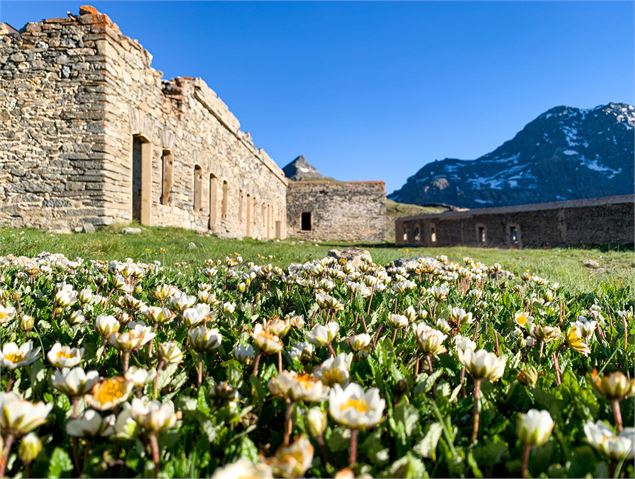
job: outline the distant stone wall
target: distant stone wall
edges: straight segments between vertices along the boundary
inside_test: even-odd
[[[512,207],[483,209],[399,218],[396,223],[396,243],[428,246],[451,246],[458,245],[492,247],[538,248],[559,246],[632,245],[635,233],[634,214],[634,196],[628,195],[601,199],[570,201]]]
[[[85,222],[101,225],[137,220],[146,225],[176,226],[211,231],[221,236],[270,238],[286,236],[286,177],[265,151],[256,147],[227,107],[201,79],[181,77],[166,81],[151,66],[151,55],[136,41],[122,34],[109,18],[90,7],[82,7],[80,15],[28,24],[20,35],[0,35],[0,118],[2,122],[0,141],[0,223],[19,226],[27,225],[51,228],[69,228]]]
[[[290,181],[288,186],[287,203],[287,220],[289,235],[309,240],[328,240],[384,242],[386,220],[385,191],[383,182],[345,182],[323,181]]]

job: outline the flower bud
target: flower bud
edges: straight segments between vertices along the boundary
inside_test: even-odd
[[[528,446],[540,446],[546,443],[550,436],[554,425],[554,423],[548,411],[532,409],[525,414],[520,414],[517,421],[517,432],[518,436],[523,443]]]
[[[39,437],[35,433],[31,432],[22,438],[20,443],[18,452],[21,461],[26,464],[29,464],[38,456],[42,449],[42,443]]]
[[[617,371],[601,377],[598,375],[596,371],[593,371],[592,378],[595,388],[609,400],[618,400],[618,401],[630,396],[635,395],[635,379],[629,379],[621,372]]]
[[[517,379],[522,383],[530,387],[535,387],[538,377],[538,373],[536,369],[532,366],[528,366],[528,367],[521,369],[518,374]]]
[[[20,326],[24,331],[29,332],[34,326],[34,320],[33,316],[29,315],[23,315],[20,321]]]
[[[307,423],[308,429],[310,433],[313,437],[318,437],[322,435],[326,429],[327,425],[327,417],[325,411],[318,407],[313,407],[308,411],[307,416]]]

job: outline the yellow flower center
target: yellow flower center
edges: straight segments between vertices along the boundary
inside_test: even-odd
[[[7,312],[3,311],[0,310],[0,319],[3,319],[9,316]]]
[[[369,410],[368,405],[366,401],[362,399],[357,399],[351,398],[347,400],[347,401],[340,405],[340,412],[349,409],[354,409],[360,413],[364,413]]]
[[[71,352],[63,350],[59,350],[57,354],[57,358],[64,358],[68,359],[72,358],[76,357],[74,356],[76,355]]]
[[[527,322],[527,316],[523,314],[517,317],[516,320],[519,325],[524,326]]]
[[[312,376],[308,374],[300,374],[296,376],[296,380],[301,386],[306,388],[312,386],[320,381]]]
[[[113,377],[105,380],[99,384],[95,385],[92,395],[101,405],[121,398],[125,396],[127,389],[127,382],[125,378],[121,377]]]
[[[19,351],[18,352],[12,353],[11,353],[4,355],[4,359],[7,360],[12,363],[17,363],[25,359],[25,354]]]

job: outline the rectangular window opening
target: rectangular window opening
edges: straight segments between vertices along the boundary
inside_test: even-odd
[[[311,231],[312,227],[312,222],[311,213],[309,212],[303,212],[301,216],[301,230],[304,231]]]
[[[477,239],[478,243],[483,244],[487,243],[486,231],[486,227],[480,224],[477,228]]]

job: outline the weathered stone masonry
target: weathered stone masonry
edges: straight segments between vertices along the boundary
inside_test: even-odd
[[[450,246],[459,245],[493,247],[532,248],[583,245],[632,245],[635,219],[633,194],[611,197],[492,208],[487,208],[403,217],[396,220],[396,239],[398,244],[408,244],[426,246]]]
[[[324,180],[308,180],[306,181],[289,181],[287,204],[287,222],[290,235],[309,240],[330,240],[384,242],[386,213],[384,182],[379,181],[359,182],[343,182]]]
[[[146,225],[176,226],[211,231],[222,236],[273,238],[286,237],[286,197],[287,181],[280,169],[263,150],[256,147],[226,106],[202,79],[181,77],[166,81],[151,66],[151,55],[136,41],[122,34],[114,23],[91,7],[82,7],[79,15],[27,24],[20,32],[0,33],[0,224],[66,229],[88,222],[98,226],[137,220]]]

